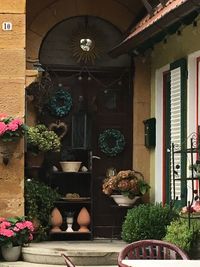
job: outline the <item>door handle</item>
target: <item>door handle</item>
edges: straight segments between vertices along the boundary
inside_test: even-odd
[[[100,156],[94,155],[93,154],[92,159],[96,159],[100,160],[102,158],[98,157]]]

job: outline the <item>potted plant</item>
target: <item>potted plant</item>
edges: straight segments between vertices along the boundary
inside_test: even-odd
[[[26,221],[24,217],[14,217],[10,218],[0,218],[0,243],[2,254],[5,260],[10,261],[17,261],[21,253],[21,246],[22,246],[32,241],[33,237],[32,232],[33,234],[34,228],[32,222],[27,220]]]
[[[3,158],[3,160],[4,164],[8,164],[9,159],[13,154],[17,144],[16,140],[17,141],[27,132],[28,128],[23,122],[21,119],[12,117],[13,116],[9,116],[6,114],[0,114],[0,152]]]
[[[51,212],[54,207],[54,204],[56,200],[60,198],[60,195],[57,190],[52,188],[44,183],[34,179],[26,179],[25,184],[25,213],[27,217],[37,225],[36,229],[35,230],[35,240],[38,241],[44,240],[48,239],[48,234],[50,227],[50,220],[49,220]]]
[[[36,164],[34,159],[41,159],[42,162],[44,155],[44,153],[49,152],[59,152],[60,150],[61,142],[60,144],[60,139],[57,134],[53,131],[49,130],[46,126],[42,124],[37,124],[39,125],[29,127],[27,134],[27,146],[29,154],[29,158],[28,161],[31,162],[35,162],[33,164],[37,165],[36,166],[41,164],[41,162],[39,164],[36,160]],[[37,157],[32,158],[33,155]]]
[[[128,205],[133,204],[136,199],[147,193],[150,188],[150,187],[146,181],[145,181],[143,176],[140,172],[132,170],[122,170],[115,175],[105,179],[103,182],[103,193],[114,198],[115,201],[120,201],[119,205]],[[121,199],[121,197],[122,196],[125,198]],[[123,201],[128,201],[124,203]]]

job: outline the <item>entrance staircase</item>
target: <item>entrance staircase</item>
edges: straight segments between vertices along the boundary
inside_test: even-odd
[[[61,256],[62,253],[66,254],[73,262],[76,266],[101,267],[112,267],[117,266],[117,257],[120,250],[127,244],[122,241],[116,240],[95,240],[91,241],[55,241],[35,243],[30,244],[30,246],[22,248],[23,261],[13,262],[15,263],[7,262],[0,262],[0,267],[40,267],[53,267],[65,265],[65,261]]]

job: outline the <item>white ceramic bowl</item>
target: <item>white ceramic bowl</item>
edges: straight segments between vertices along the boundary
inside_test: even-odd
[[[64,173],[65,172],[78,172],[80,168],[82,162],[74,161],[62,161],[64,162],[60,162],[61,167]]]

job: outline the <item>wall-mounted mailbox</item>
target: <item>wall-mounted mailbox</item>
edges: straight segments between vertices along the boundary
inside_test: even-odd
[[[145,146],[148,148],[154,148],[156,144],[156,119],[154,118],[149,118],[151,119],[146,119],[148,120],[143,121],[144,125],[144,132],[145,142]]]

